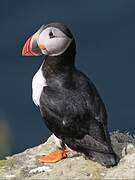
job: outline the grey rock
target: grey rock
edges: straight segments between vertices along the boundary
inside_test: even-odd
[[[69,157],[59,162],[51,164],[40,164],[37,160],[39,156],[53,152],[56,148],[53,137],[54,136],[50,136],[46,142],[35,147],[28,149],[21,153],[8,157],[4,160],[0,160],[0,177],[4,179],[19,179],[19,178],[27,180],[38,179],[57,179],[61,180],[66,179],[135,179],[135,136],[132,136],[128,133],[121,133],[118,131],[111,133],[111,139],[113,147],[116,152],[121,158],[121,159],[118,165],[112,168],[106,168],[102,166],[96,162],[86,159],[83,154],[79,153],[74,153],[76,152],[71,153]]]

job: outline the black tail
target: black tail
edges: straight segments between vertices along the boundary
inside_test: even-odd
[[[87,157],[93,160],[98,162],[102,165],[108,167],[106,168],[112,167],[117,165],[119,161],[119,157],[114,153],[105,153],[95,152],[93,151],[89,153],[89,156],[87,153]]]
[[[108,167],[112,167],[117,165],[119,161],[119,157],[117,156],[113,150],[110,140],[107,141],[109,142],[102,142],[98,141],[94,138],[88,135],[87,135],[80,139],[66,138],[64,139],[64,143],[68,145],[71,149],[84,153],[89,159],[96,161],[102,165]]]

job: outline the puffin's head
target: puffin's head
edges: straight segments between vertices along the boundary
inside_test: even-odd
[[[22,52],[22,55],[25,56],[39,56],[45,54],[43,55],[53,56],[57,56],[63,54],[70,45],[73,40],[73,36],[69,29],[62,23],[51,23],[45,26],[44,24],[34,35],[33,35],[28,39],[24,45]]]

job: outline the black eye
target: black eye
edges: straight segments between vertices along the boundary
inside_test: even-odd
[[[49,37],[52,38],[56,37],[55,36],[51,30],[49,33]]]

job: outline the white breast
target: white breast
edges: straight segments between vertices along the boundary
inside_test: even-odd
[[[41,105],[40,104],[40,99],[41,93],[43,89],[44,86],[47,86],[46,81],[44,77],[41,69],[42,68],[42,64],[40,68],[34,76],[32,80],[32,97],[33,101],[36,105],[37,106]]]

